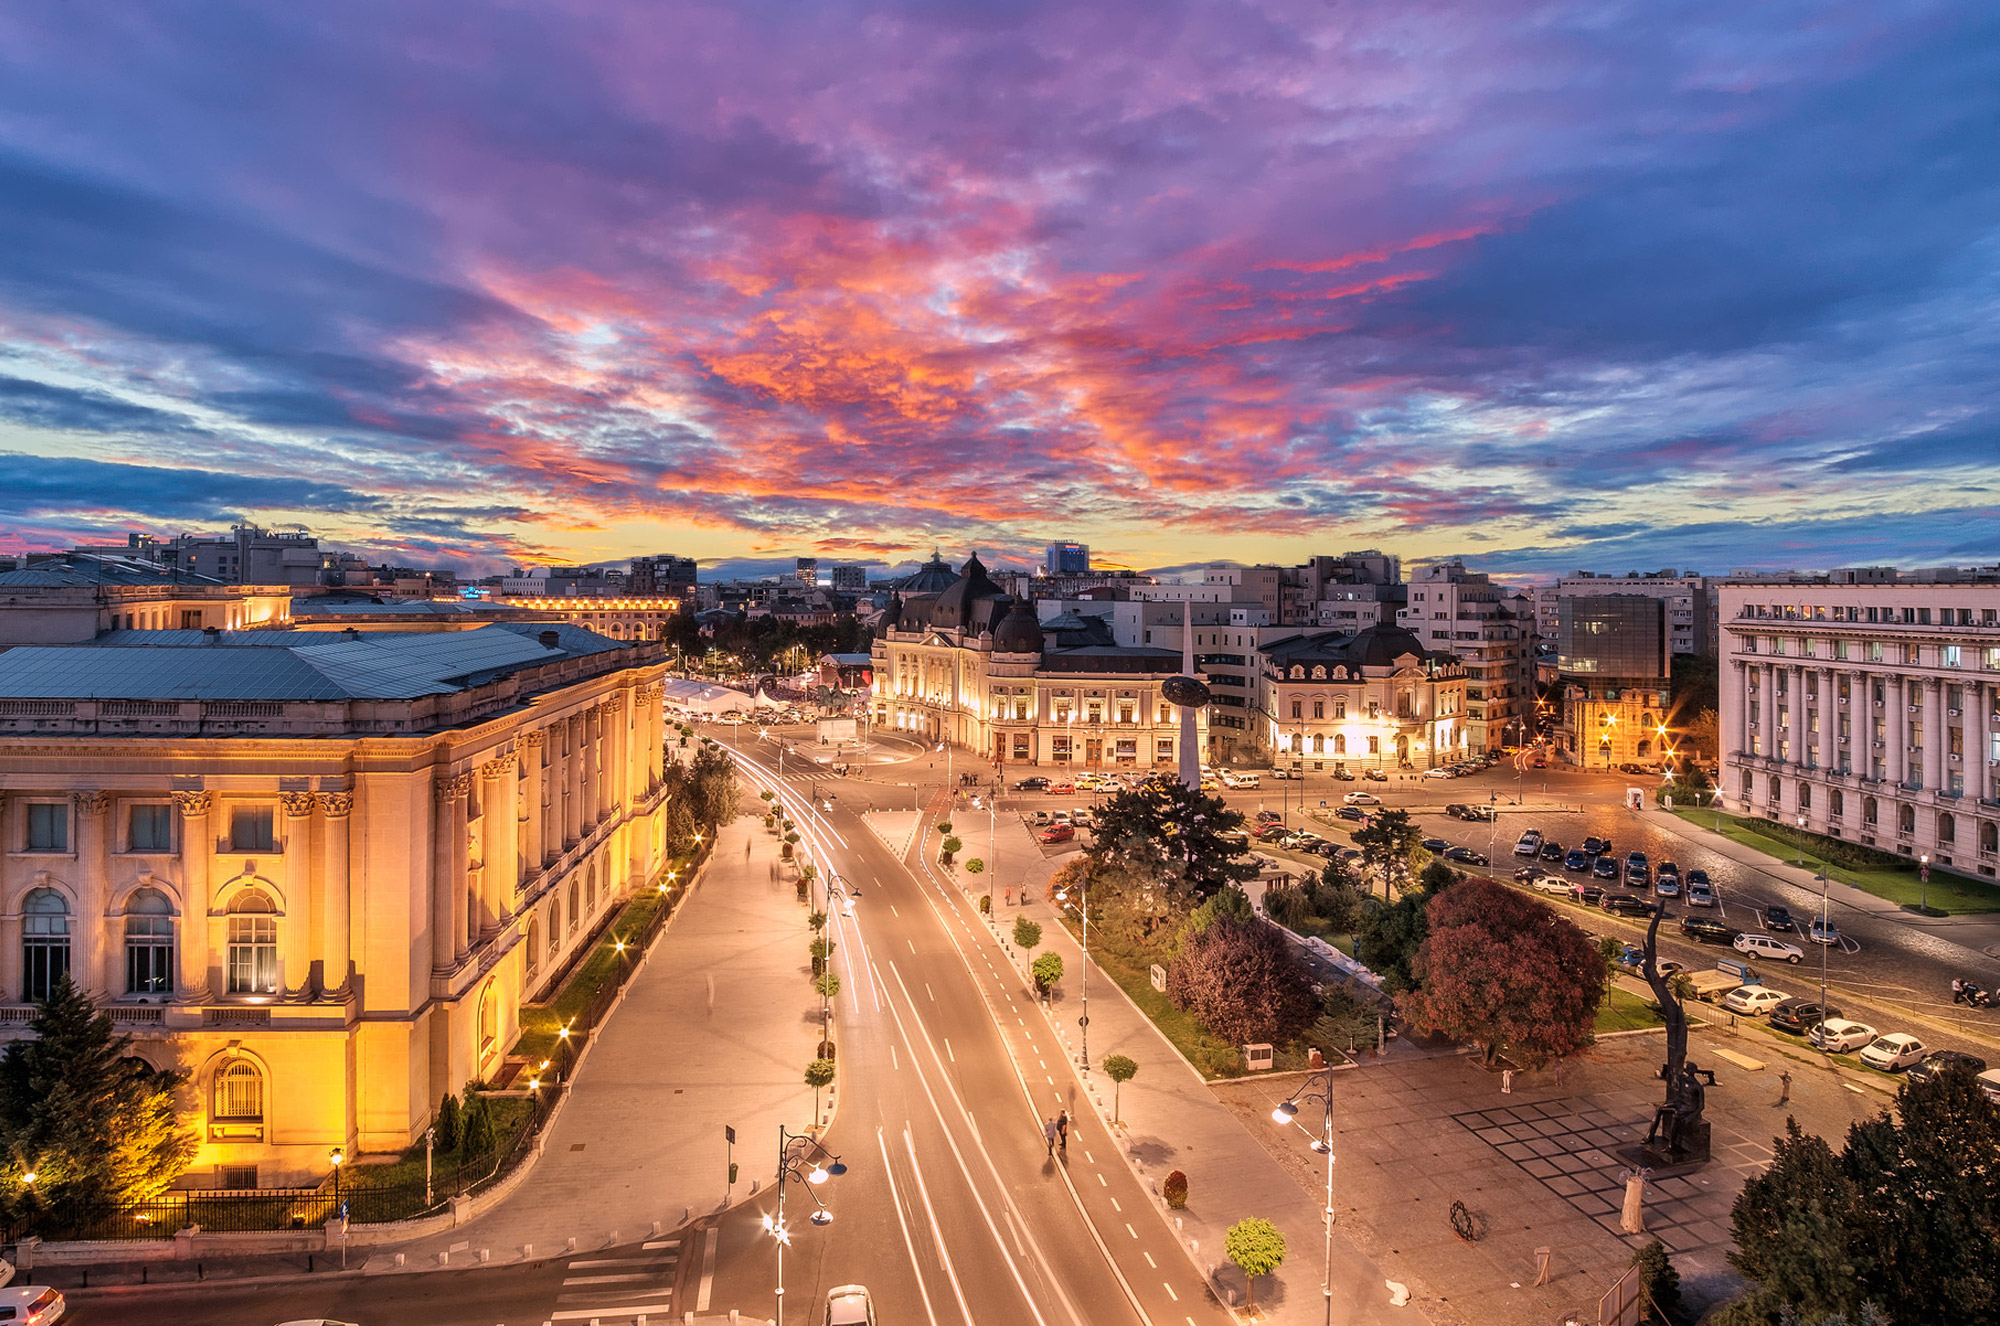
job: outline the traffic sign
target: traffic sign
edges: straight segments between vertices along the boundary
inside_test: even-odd
[[[1080,1026],[1084,1026],[1087,1027],[1089,1020],[1087,1016],[1081,1016],[1078,1020]]]

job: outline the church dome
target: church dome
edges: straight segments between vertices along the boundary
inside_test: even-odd
[[[1012,609],[1000,622],[993,632],[993,650],[999,653],[1040,655],[1044,644],[1043,632],[1031,604],[1024,600],[1017,600]]]

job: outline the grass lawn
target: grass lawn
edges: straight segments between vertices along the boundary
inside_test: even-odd
[[[549,1056],[557,1043],[559,1029],[584,1008],[602,981],[613,976],[619,964],[635,961],[635,953],[618,954],[616,944],[622,937],[636,934],[660,905],[661,894],[649,889],[630,899],[613,923],[602,934],[593,950],[579,963],[554,999],[543,1006],[524,1006],[520,1011],[521,1033],[511,1052],[538,1061]]]
[[[1886,853],[1880,866],[1829,865],[1829,878],[1901,905],[1914,907],[1921,899],[1934,909],[1958,914],[2000,912],[2000,889],[1940,870],[1934,873],[1927,889],[1919,882],[1916,863],[1904,866]],[[1796,863],[1800,857],[1796,831],[1760,819],[1722,814],[1711,810],[1677,808],[1673,813],[1692,824],[1714,831],[1778,860]],[[1808,867],[1817,867],[1825,858],[1815,858],[1813,841],[1824,841],[1832,851],[1866,851],[1855,844],[1808,835],[1804,855]]]
[[[1594,1028],[1595,1034],[1601,1035],[1618,1031],[1641,1030],[1664,1025],[1661,1017],[1653,1011],[1650,1001],[1613,984],[1607,988],[1605,1001],[1600,1005]]]

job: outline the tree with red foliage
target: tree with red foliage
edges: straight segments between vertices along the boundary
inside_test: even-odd
[[[1581,929],[1536,899],[1488,880],[1472,878],[1433,897],[1427,911],[1428,934],[1411,966],[1419,987],[1406,1003],[1420,1030],[1476,1043],[1490,1064],[1503,1047],[1521,1066],[1534,1067],[1587,1045],[1604,992],[1604,960]]]
[[[1168,996],[1176,1007],[1189,1011],[1215,1036],[1230,1043],[1289,1043],[1311,1024],[1319,1010],[1310,972],[1276,927],[1255,918],[1240,918],[1224,912],[1217,915],[1205,928],[1188,935],[1168,969]]]

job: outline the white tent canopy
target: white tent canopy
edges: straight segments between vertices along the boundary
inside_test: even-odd
[[[686,679],[667,681],[664,688],[664,702],[668,707],[710,716],[715,716],[730,712],[748,712],[754,707],[751,697],[739,691],[723,686]]]

